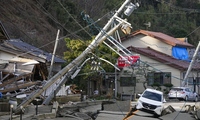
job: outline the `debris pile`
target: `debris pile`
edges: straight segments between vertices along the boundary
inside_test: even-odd
[[[164,116],[162,115],[170,114],[176,111],[170,104],[168,107],[167,107],[163,110],[161,115]]]
[[[78,87],[75,85],[70,85],[69,87],[65,86],[67,87],[68,94],[82,94],[80,93],[83,91],[79,90],[74,89]]]
[[[100,102],[95,102],[89,101],[91,102],[83,102],[77,103],[69,102],[69,103],[64,105],[60,105],[60,106],[57,113],[57,117],[62,117],[78,119],[82,118],[80,119],[84,120],[95,120],[97,116],[99,110],[102,110],[102,103]]]
[[[17,95],[25,94],[29,94],[39,88],[39,87],[41,83],[41,81],[32,81],[30,80],[32,73],[22,74],[21,73],[18,77],[16,74],[11,74],[7,73],[7,75],[3,75],[4,73],[5,72],[0,72],[2,73],[1,76],[4,76],[4,79],[1,80],[0,85],[0,93],[4,94],[3,95],[3,96],[10,97],[18,97],[16,96],[21,97]]]
[[[185,108],[185,112],[189,113],[189,114],[193,115],[193,117],[197,120],[199,120],[200,118],[200,102],[196,102],[195,105],[188,105],[184,106]]]

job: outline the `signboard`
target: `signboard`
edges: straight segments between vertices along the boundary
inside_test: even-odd
[[[138,59],[140,59],[140,57],[139,56],[123,56],[124,58],[121,57],[118,58],[118,67],[127,67],[127,66],[130,66],[132,64],[136,63],[138,61]],[[130,57],[132,57],[130,58]],[[131,59],[131,58],[133,58]],[[125,59],[124,59],[125,58]],[[128,61],[129,61],[129,62]],[[130,63],[129,63],[130,62]]]

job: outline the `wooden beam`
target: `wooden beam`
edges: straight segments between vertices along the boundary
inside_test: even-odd
[[[36,84],[38,82],[30,82],[22,85],[20,85],[16,87],[10,88],[11,89],[0,90],[1,93],[4,93],[17,90],[20,89],[28,87]]]
[[[4,86],[13,82],[16,80],[18,80],[22,78],[22,77],[26,77],[32,74],[33,73],[29,73],[29,74],[22,75],[18,77],[14,78],[12,78],[8,80],[2,84],[0,84],[0,88],[4,87]]]

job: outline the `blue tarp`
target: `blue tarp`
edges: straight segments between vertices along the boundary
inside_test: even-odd
[[[172,53],[173,57],[177,58],[178,59],[185,60],[189,60],[189,56],[186,48],[180,47],[173,47],[172,49]]]

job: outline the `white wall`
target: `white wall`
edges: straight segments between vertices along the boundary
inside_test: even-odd
[[[142,34],[139,34],[134,37],[128,38],[128,39],[123,41],[123,46],[127,47],[126,48],[130,46],[136,47],[147,48],[147,46],[148,46],[153,49],[155,50],[166,54],[172,56],[172,46],[161,41],[149,36],[146,36]]]
[[[141,34],[139,34],[137,35],[132,37],[127,39],[128,40],[121,41],[123,42],[122,45],[126,48],[130,46],[143,48],[147,48],[148,46],[153,49],[162,53],[172,56],[172,46],[163,42],[152,37]],[[182,82],[180,79],[183,79],[183,72],[187,72],[186,71],[182,71],[178,69],[176,69],[172,67],[167,65],[167,63],[162,63],[154,60],[145,56],[141,55],[140,54],[140,58],[143,62],[147,62],[150,65],[154,67],[157,70],[161,70],[156,72],[171,72],[172,77],[171,78],[171,83],[175,86],[181,86]],[[120,86],[120,82],[118,82],[118,92],[121,93],[130,94],[129,90],[133,90],[135,88],[131,87],[122,87]],[[136,93],[140,93],[144,91],[144,88],[142,83],[136,83]],[[197,77],[197,72],[195,71],[191,71],[191,74],[190,72],[189,77]],[[132,72],[132,69],[128,68],[124,68],[124,70],[128,70]],[[120,75],[119,74],[118,79],[120,79]],[[191,87],[194,87],[190,85],[189,87],[193,88]],[[133,55],[136,54],[138,53],[133,53]],[[197,91],[198,93],[198,89],[196,89]],[[146,86],[149,87],[151,86]]]
[[[159,62],[145,56],[141,55],[140,56],[141,61],[146,62],[153,67],[154,67],[156,72],[171,72],[171,83],[175,86],[180,86],[181,81],[179,81],[181,80],[176,78],[180,78],[181,74],[181,71],[172,67],[167,65],[167,64]],[[120,82],[118,82],[118,93],[120,93],[124,92],[124,94],[130,94],[129,90],[133,90],[135,88],[131,87],[122,87],[120,86]],[[140,93],[144,91],[143,83],[141,81],[140,83],[136,83],[136,93]],[[123,69],[123,70],[127,70],[131,72],[132,72],[132,69],[131,69],[127,67],[126,67],[124,68]],[[119,80],[120,78],[120,76],[123,75],[123,71],[118,77]],[[138,79],[138,78],[139,77],[135,78]],[[151,86],[146,86],[149,87]],[[133,54],[135,54],[134,52]]]

